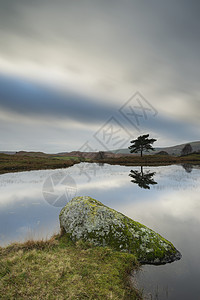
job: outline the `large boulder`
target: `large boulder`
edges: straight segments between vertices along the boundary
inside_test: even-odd
[[[74,197],[60,212],[60,225],[73,241],[82,240],[88,241],[98,246],[108,246],[118,250],[133,253],[141,263],[158,264],[162,264],[174,261],[181,258],[180,252],[168,241],[154,231],[118,212],[104,205],[100,202],[88,196]]]

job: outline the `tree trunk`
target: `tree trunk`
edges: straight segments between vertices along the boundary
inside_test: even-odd
[[[143,178],[144,175],[143,170],[143,166],[141,166],[141,172],[140,172]]]
[[[142,144],[140,149],[141,157],[143,156],[143,146]]]

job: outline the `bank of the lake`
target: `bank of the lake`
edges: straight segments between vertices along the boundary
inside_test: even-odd
[[[131,271],[139,269],[139,265],[134,255],[132,254],[115,251],[107,247],[95,247],[90,244],[81,241],[74,243],[64,235],[57,235],[46,241],[28,241],[22,244],[13,244],[4,248],[0,248],[0,291],[1,299],[99,299],[142,299],[141,293],[130,284],[130,275]]]
[[[76,158],[71,157],[67,157],[63,160],[60,160],[49,155],[41,156],[37,156],[37,154],[29,156],[27,155],[16,155],[0,154],[0,174],[15,172],[25,171],[38,170],[53,169],[64,168],[72,166],[75,164],[80,162],[80,160]]]
[[[200,165],[200,154],[193,154],[189,155],[181,156],[159,155],[145,155],[142,157],[134,155],[127,155],[129,156],[124,155],[120,157],[116,157],[104,158],[100,160],[95,160],[94,158],[93,162],[100,163],[98,162],[114,165],[135,166],[139,166],[137,165],[144,166],[164,166],[176,164],[179,165],[187,164],[196,165]]]
[[[74,165],[81,162],[100,163],[106,163],[112,165],[137,166],[139,165],[144,166],[164,166],[176,164],[183,164],[200,165],[200,154],[193,154],[179,157],[175,156],[165,155],[145,155],[142,157],[134,155],[124,155],[115,157],[113,153],[113,157],[97,158],[91,155],[91,158],[79,156],[57,156],[53,155],[36,153],[32,152],[26,152],[19,155],[16,154],[12,155],[4,154],[0,153],[0,174],[25,171],[38,170],[53,169],[66,168]]]

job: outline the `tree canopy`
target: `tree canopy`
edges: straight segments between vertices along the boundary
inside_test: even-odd
[[[131,144],[134,144],[128,147],[129,148],[131,153],[136,153],[140,152],[141,158],[143,154],[143,151],[145,151],[149,152],[151,150],[155,150],[152,146],[152,144],[157,140],[155,139],[149,139],[149,134],[140,136],[136,139],[131,141]]]

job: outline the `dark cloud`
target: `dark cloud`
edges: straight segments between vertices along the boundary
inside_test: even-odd
[[[91,99],[81,95],[69,91],[64,93],[57,90],[47,85],[45,86],[38,83],[32,82],[25,79],[0,75],[0,108],[12,112],[28,116],[51,117],[54,119],[58,119],[62,118],[68,120],[73,120],[77,122],[82,122],[88,124],[93,123],[91,124],[102,122],[102,120],[106,120],[112,114],[114,110],[113,106],[109,105],[102,105],[99,99]]]
[[[72,150],[80,148],[86,141],[92,139],[96,149],[102,146],[95,141],[93,136],[97,129],[99,128],[112,116],[135,137],[147,132],[156,136],[161,144],[162,140],[181,142],[187,142],[188,140],[198,140],[198,128],[183,121],[178,120],[159,114],[155,117],[148,116],[146,121],[143,117],[140,121],[139,131],[132,125],[127,122],[126,118],[122,117],[119,112],[119,107],[101,103],[99,99],[92,99],[84,97],[80,95],[68,92],[62,93],[52,87],[43,85],[20,78],[11,77],[0,75],[0,108],[2,113],[10,112],[12,120],[5,120],[0,123],[0,127],[1,141],[0,145],[1,149],[22,150],[20,149],[31,150],[42,150],[48,152],[59,152],[66,148]],[[58,124],[60,120],[66,121],[66,126],[60,128]],[[73,126],[73,122],[80,124],[77,128]],[[9,145],[6,149],[4,145]],[[25,116],[26,120],[22,121]],[[27,123],[27,119],[31,121]],[[85,125],[85,128],[81,125]]]
[[[0,0],[0,68],[2,58],[2,74],[0,78],[0,106],[2,110],[29,116],[32,120],[36,116],[40,118],[50,117],[54,120],[63,119],[81,122],[89,126],[106,121],[122,105],[130,91],[138,90],[147,97],[159,112],[159,117],[148,121],[149,130],[160,133],[172,140],[178,139],[187,140],[197,139],[198,128],[185,122],[185,120],[199,124],[200,116],[200,89],[199,85],[200,71],[200,41],[199,37],[200,27],[199,14],[200,2],[193,0],[161,1],[121,0],[99,1],[37,0],[33,1],[19,0],[12,1]],[[30,78],[32,69],[28,65],[35,67],[35,77],[40,77],[40,70],[61,71],[69,87],[70,81],[67,76],[71,76],[74,86],[65,93],[61,93],[53,87],[46,86],[14,76],[3,76],[4,69],[12,74],[12,69],[26,76],[26,71]],[[84,84],[92,91],[93,97],[83,96]],[[114,98],[112,104],[106,96],[98,96],[100,91]],[[169,113],[174,114],[175,121],[171,119]],[[76,86],[76,92],[70,92]],[[78,86],[82,79],[83,85]],[[185,118],[180,121],[179,116]]]

